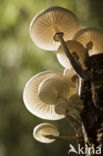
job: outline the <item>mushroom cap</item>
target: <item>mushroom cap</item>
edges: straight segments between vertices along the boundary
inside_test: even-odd
[[[55,108],[55,112],[58,114],[62,115],[66,115],[66,111],[70,112],[69,113],[69,114],[76,115],[78,111],[78,109],[82,109],[83,105],[82,102],[77,94],[76,94],[72,95],[72,96],[68,98],[68,102],[66,101],[61,101],[56,104]],[[74,107],[75,106],[77,107]]]
[[[63,73],[62,72],[54,71],[45,71],[47,72],[42,72],[32,77],[27,83],[24,89],[23,97],[24,103],[26,107],[30,112],[38,117],[43,119],[54,120],[58,120],[63,118],[64,116],[59,115],[55,113],[54,108],[55,107],[52,103],[52,105],[49,105],[41,101],[38,94],[38,89],[41,82],[47,78],[60,77],[64,78],[63,77]]]
[[[86,44],[91,41],[93,42],[93,48],[89,50],[89,56],[94,55],[99,53],[103,53],[103,34],[100,32],[101,31],[94,27],[85,27],[87,28],[80,29],[75,35],[73,39],[78,41],[79,42],[85,47],[86,47]]]
[[[33,137],[38,141],[44,143],[51,143],[55,141],[55,139],[50,139],[46,137],[48,135],[59,136],[59,132],[57,128],[53,125],[49,123],[43,123],[38,125],[34,128],[33,133]]]
[[[55,108],[55,112],[58,114],[62,115],[66,115],[67,110],[70,114],[74,112],[75,112],[75,110],[72,105],[72,102],[68,101],[69,102],[64,101],[62,102],[60,102],[56,104]]]
[[[62,95],[63,97],[67,97],[69,93],[69,89],[71,86],[69,83],[68,85],[65,79],[60,77],[61,78],[57,77],[59,78],[50,78],[46,79],[43,81],[42,82],[39,86],[38,92],[40,99],[44,102],[48,104],[55,104],[59,102],[61,100],[58,95]]]
[[[79,79],[74,70],[72,69],[65,69],[63,74],[65,78],[69,85],[70,83],[71,87],[76,88],[76,83],[79,83]]]
[[[77,63],[82,65],[83,68],[84,66],[84,61],[86,54],[86,50],[81,43],[78,42],[74,40],[68,40],[70,41],[66,41],[66,44],[70,52],[74,58]],[[60,64],[64,67],[70,69],[72,68],[71,64],[68,58],[65,53],[62,45],[60,45],[57,52],[57,58]]]
[[[77,18],[72,12],[64,8],[58,6],[55,6],[48,8],[44,10],[35,16],[31,23],[30,28],[30,34],[33,41],[37,46],[43,49],[48,50],[57,50],[57,49],[60,44],[59,42],[55,42],[54,40],[54,36],[56,33],[57,32],[63,32],[64,34],[64,39],[67,40],[72,39],[72,38],[77,31],[79,26]]]
[[[71,102],[72,100],[72,103],[79,107],[81,109],[83,106],[82,99],[81,101],[78,95],[78,94],[76,94],[72,95],[69,99]]]

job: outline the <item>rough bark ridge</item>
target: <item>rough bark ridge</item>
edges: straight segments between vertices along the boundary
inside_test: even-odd
[[[94,55],[86,59],[85,63],[87,67],[87,69],[90,73],[90,77],[89,80],[85,81],[83,81],[81,89],[81,93],[80,97],[83,102],[84,107],[81,113],[81,118],[83,123],[84,135],[85,144],[86,144],[91,147],[91,145],[95,147],[93,148],[100,147],[102,148],[102,153],[98,155],[103,156],[103,54],[97,54],[99,55]],[[92,154],[89,154],[89,156],[92,156]],[[94,154],[95,156],[98,154]]]

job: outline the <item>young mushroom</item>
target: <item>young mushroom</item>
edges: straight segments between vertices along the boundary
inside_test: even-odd
[[[73,95],[68,99],[71,101],[77,106],[77,104],[79,108],[82,109],[83,106],[82,101],[82,99],[81,101],[78,95],[79,94],[75,94]]]
[[[71,104],[74,104],[70,101],[69,103],[65,102],[64,103],[62,102],[58,102],[60,103],[56,104],[55,109],[55,111],[57,114],[64,115],[67,120],[73,128],[77,136],[83,135],[82,134],[81,125],[80,116],[79,118],[77,114],[80,113],[80,109],[78,112],[78,107],[72,107],[73,105]]]
[[[65,69],[63,73],[64,76],[66,80],[70,85],[71,83],[71,87],[76,88],[77,88],[78,91],[79,79],[79,77],[78,77],[73,69]]]
[[[73,95],[68,99],[68,103],[67,101],[63,102],[62,101],[56,104],[55,109],[55,111],[57,114],[64,115],[68,121],[74,129],[75,132],[77,136],[82,135],[81,124],[80,115],[82,108],[83,107],[82,102],[77,94]]]
[[[74,94],[70,92],[71,86],[71,84],[67,83],[66,79],[64,78],[60,79],[62,78],[58,77],[56,78],[49,78],[44,80],[39,86],[38,93],[41,100],[42,101],[48,104],[55,104],[62,100],[62,101],[67,99],[67,97],[68,97]],[[78,92],[77,91],[76,88],[73,89],[74,93]]]
[[[81,67],[85,69],[84,62],[86,55],[86,49],[84,48],[82,44],[74,40],[70,40],[66,41],[66,44],[75,61],[78,63],[76,64],[83,66]],[[71,63],[70,62],[65,53],[62,45],[60,45],[57,52],[57,56],[58,60],[62,66],[63,66],[68,69],[71,69],[72,67]]]
[[[68,112],[73,115],[73,114],[80,113],[80,108],[73,103],[73,102],[69,100],[67,103],[66,101],[57,103],[55,107],[55,112],[58,114],[67,116],[66,115],[67,111]]]
[[[54,6],[49,8],[48,8],[44,10],[34,17],[34,18],[31,23],[30,28],[30,34],[32,39],[37,46],[43,49],[50,50],[57,50],[57,49],[60,44],[59,42],[57,43],[53,38],[57,32],[63,32],[64,34],[64,39],[66,40],[70,40],[78,30],[79,28],[79,26],[77,18],[72,12],[64,8],[58,6]]]
[[[68,111],[70,115],[71,113],[73,116],[73,113],[75,117],[75,115],[78,116],[78,115],[81,111],[83,106],[82,103],[82,102],[77,94],[72,95],[71,97],[69,97],[68,101],[61,101],[57,103],[55,107],[55,112],[58,114],[67,116],[66,115]]]
[[[78,95],[79,97],[81,93],[81,83],[83,80],[76,75],[73,69],[65,69],[63,74],[69,84],[71,84],[71,86],[77,89]],[[77,101],[78,101],[78,100],[77,99]]]
[[[34,128],[33,133],[33,137],[38,141],[42,143],[51,143],[55,141],[55,139],[52,139],[46,136],[59,136],[59,132],[57,128],[53,125],[49,123],[43,123],[38,125]]]
[[[58,77],[62,79],[63,79],[63,74],[62,72],[54,71],[45,71],[47,72],[42,72],[32,77],[27,83],[24,89],[23,98],[26,108],[33,114],[43,119],[54,120],[58,120],[64,118],[64,116],[63,115],[59,115],[55,113],[54,109],[55,105],[51,104],[47,105],[49,104],[45,103],[39,98],[38,91],[39,86],[42,82],[44,80],[48,78],[54,78]]]
[[[87,27],[82,29],[81,29],[75,34],[73,39],[76,40],[82,44],[83,46],[88,48],[88,45],[87,44],[91,41],[93,45],[89,45],[90,47],[92,46],[94,47],[90,48],[89,52],[89,56],[91,56],[99,53],[103,53],[103,34],[100,32],[101,31],[94,27]]]
[[[42,143],[48,143],[46,144],[54,142],[55,140],[59,140],[72,141],[77,139],[80,137],[73,137],[63,136],[59,136],[59,132],[57,128],[53,125],[49,123],[43,123],[38,125],[34,128],[33,133],[33,135],[34,139]]]

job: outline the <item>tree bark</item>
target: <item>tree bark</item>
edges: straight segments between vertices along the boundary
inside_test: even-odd
[[[88,147],[89,147],[93,146],[96,150],[97,147],[101,147],[101,154],[94,154],[94,156],[99,155],[99,156],[103,156],[103,54],[97,54],[99,55],[94,55],[86,59],[85,63],[87,67],[87,69],[90,73],[90,78],[87,80],[82,82],[81,90],[81,94],[80,97],[83,102],[83,106],[84,106],[82,111],[81,114],[80,114],[83,126],[83,132],[85,143]],[[87,156],[92,156],[92,154],[87,154]]]

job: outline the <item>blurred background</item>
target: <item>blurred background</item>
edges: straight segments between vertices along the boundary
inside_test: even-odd
[[[24,105],[22,97],[24,87],[27,81],[34,75],[40,72],[47,70],[54,69],[63,71],[63,69],[58,62],[56,57],[56,53],[42,50],[35,46],[32,41],[29,34],[29,26],[32,19],[36,14],[45,8],[56,5],[64,7],[70,10],[75,13],[79,20],[81,26],[94,26],[98,28],[103,32],[103,1],[101,0],[40,0],[0,0],[0,156],[52,156],[53,154],[57,156],[68,156],[69,144],[71,143],[75,145],[75,142],[65,142],[57,141],[51,144],[43,144],[38,142],[33,139],[32,132],[34,127],[38,124],[45,122],[49,122],[55,125],[59,130],[61,135],[73,136],[74,134],[72,129],[65,119],[57,121],[47,121],[40,119],[28,112]]]

